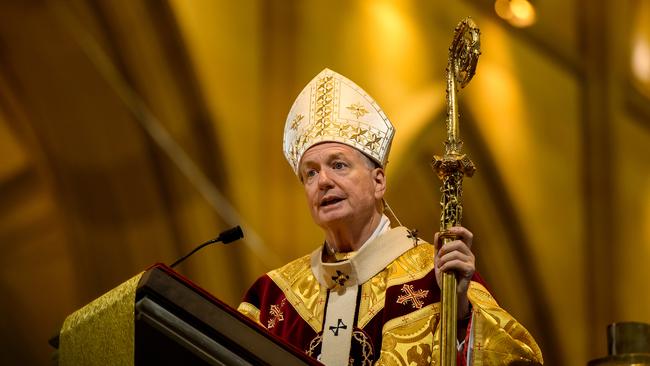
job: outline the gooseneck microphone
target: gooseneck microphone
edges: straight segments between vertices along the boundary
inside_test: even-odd
[[[239,225],[230,229],[224,231],[220,233],[217,237],[206,242],[200,245],[189,253],[182,257],[178,259],[169,266],[173,268],[180,263],[199,250],[208,245],[213,243],[222,242],[223,244],[227,244],[237,240],[243,238],[243,232]]]

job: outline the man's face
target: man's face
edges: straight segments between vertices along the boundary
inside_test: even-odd
[[[347,145],[333,142],[318,144],[308,149],[302,157],[299,168],[300,177],[303,183],[309,207],[315,223],[324,228],[330,228],[347,220],[347,224],[355,224],[364,225],[377,211],[378,203],[383,197],[385,190],[385,179],[383,169],[374,167],[372,162],[359,151]]]

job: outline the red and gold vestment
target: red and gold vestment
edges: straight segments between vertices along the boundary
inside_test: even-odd
[[[342,353],[347,349],[353,365],[439,365],[440,341],[440,291],[436,282],[434,268],[435,247],[417,238],[403,226],[385,230],[367,243],[351,259],[336,263],[322,263],[322,247],[259,278],[246,294],[238,309],[272,333],[315,358],[327,360],[325,353]],[[541,352],[533,338],[525,328],[497,304],[476,273],[467,292],[472,311],[466,328],[458,329],[459,334],[467,334],[459,352],[459,365],[478,365],[543,364]],[[344,300],[351,293],[352,299]]]

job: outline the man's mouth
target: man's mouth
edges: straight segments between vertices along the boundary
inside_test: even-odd
[[[324,207],[335,204],[343,200],[344,200],[344,198],[338,197],[326,197],[321,200],[320,206],[323,207]]]

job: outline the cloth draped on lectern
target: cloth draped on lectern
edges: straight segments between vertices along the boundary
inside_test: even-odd
[[[322,247],[313,252],[259,278],[246,294],[238,310],[257,322],[267,330],[329,365],[411,365],[439,364],[440,330],[440,291],[436,283],[433,260],[436,249],[403,227],[385,230],[364,245],[352,258],[336,263],[323,263],[321,259]],[[459,334],[467,334],[464,347],[458,356],[464,365],[506,365],[514,361],[524,364],[542,364],[541,352],[532,337],[523,326],[498,305],[483,284],[479,276],[475,274],[468,291],[472,314],[466,330],[459,329]],[[348,292],[354,296],[351,307],[345,297]]]
[[[134,320],[134,313],[135,293],[143,271],[75,312],[66,318],[60,333],[59,362],[60,366],[93,365],[134,365],[134,335],[135,331]]]

